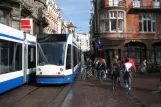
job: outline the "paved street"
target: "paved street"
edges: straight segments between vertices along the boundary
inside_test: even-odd
[[[161,85],[160,81],[159,76],[153,74],[143,75],[139,75],[137,74],[133,79],[132,86],[132,90],[130,94],[131,95],[127,95],[123,85],[121,87],[114,90],[112,88],[110,79],[107,80],[100,84],[101,83],[97,80],[93,80],[79,81],[77,84],[75,89],[73,98],[71,103],[71,107],[161,107],[161,103],[160,98],[161,100],[161,95],[160,91],[161,91],[160,87]]]

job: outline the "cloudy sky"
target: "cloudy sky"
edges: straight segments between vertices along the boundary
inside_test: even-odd
[[[64,20],[68,21],[72,21],[77,28],[76,27],[76,32],[80,33],[80,32],[84,33],[88,33],[89,31],[89,27],[90,13],[91,5],[90,0],[57,0],[57,3],[59,7],[61,10],[61,16]]]

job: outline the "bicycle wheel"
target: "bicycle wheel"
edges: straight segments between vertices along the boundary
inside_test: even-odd
[[[96,69],[94,69],[93,72],[94,76],[93,74],[93,79],[96,79],[98,74],[96,73],[98,73]]]

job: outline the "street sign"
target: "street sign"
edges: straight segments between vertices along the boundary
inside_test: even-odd
[[[21,19],[20,24],[20,29],[23,30],[32,31],[33,25],[33,20],[31,19]]]

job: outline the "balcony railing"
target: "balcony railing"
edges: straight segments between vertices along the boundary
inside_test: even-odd
[[[120,0],[116,1],[118,0],[114,1],[110,1],[110,0],[109,1],[106,5],[106,7],[126,7],[126,2],[124,1],[118,1]]]
[[[152,2],[154,1],[149,2],[145,1],[147,2],[141,1],[134,1],[130,4],[129,8],[136,8],[149,9],[157,9],[157,8],[161,9],[161,3],[159,2]]]

